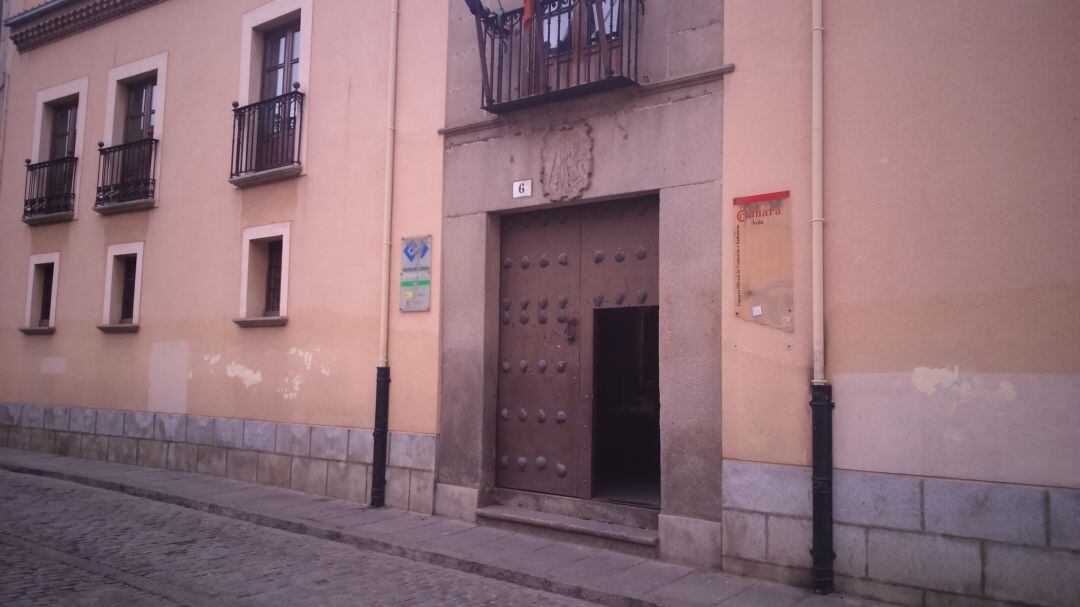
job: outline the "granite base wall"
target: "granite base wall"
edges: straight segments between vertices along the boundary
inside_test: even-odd
[[[906,605],[1000,605],[1006,602],[1054,607],[1080,605],[1080,490],[836,470],[833,491],[836,588],[839,592]],[[810,585],[811,489],[810,468],[725,460],[723,466],[722,568],[730,572],[801,585]]]
[[[143,466],[214,475],[281,487],[363,503],[370,501],[373,436],[370,430],[174,414],[90,409],[30,404],[0,403],[0,446]],[[387,506],[428,514],[434,509],[435,436],[390,432],[386,496]]]

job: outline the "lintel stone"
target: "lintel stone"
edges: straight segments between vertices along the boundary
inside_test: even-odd
[[[243,420],[243,433],[242,448],[252,450],[271,452],[275,450],[276,437],[275,437],[277,424],[271,422],[251,420]],[[225,420],[226,424],[241,420]],[[227,444],[223,444],[220,446],[228,446],[237,447],[237,445]],[[220,418],[216,423],[216,426],[222,426]]]
[[[113,436],[122,436],[124,425],[124,412],[113,410],[96,410],[96,420],[95,433],[100,435]]]
[[[18,425],[21,411],[21,405],[16,403],[0,403],[0,425],[7,426],[13,426]]]
[[[1080,550],[1080,490],[1060,489],[1050,489],[1049,493],[1050,507],[1050,542],[1053,547]]]
[[[810,470],[804,467],[768,464],[725,459],[722,466],[722,476],[723,480],[722,499],[724,508],[732,508],[767,513],[782,514],[807,518],[811,517]]]
[[[70,409],[69,426],[70,431],[91,434],[95,433],[97,411],[93,409],[75,408]]]
[[[877,529],[870,529],[868,539],[868,577],[878,580],[963,594],[976,595],[980,592],[982,571],[980,548],[980,542],[974,540],[956,539],[924,534]]]
[[[181,442],[185,440],[187,421],[187,416],[179,414],[155,413],[154,432],[154,438],[158,440],[164,440]]]
[[[276,428],[276,441],[275,448],[276,452],[284,454],[303,456],[308,456],[311,452],[311,427],[306,425],[298,424],[275,424]]]
[[[851,471],[836,470],[833,482],[834,519],[839,522],[907,530],[920,530],[922,517],[920,479],[911,477]]]
[[[68,431],[70,422],[70,409],[66,407],[49,406],[44,408],[44,426],[46,429],[53,430]]]
[[[131,438],[152,439],[154,434],[154,414],[147,412],[128,412],[124,414],[124,436]]]
[[[924,484],[925,523],[927,531],[951,535],[1034,545],[1045,545],[1047,533],[1044,489],[1001,484],[968,482],[938,479],[925,479]]]
[[[44,409],[41,405],[27,404],[23,404],[21,408],[21,415],[18,421],[18,425],[31,428],[42,428],[44,425]]]
[[[222,447],[237,448],[243,448],[244,420],[237,419],[215,418],[213,425],[213,445]]]
[[[422,470],[434,470],[435,461],[436,439],[433,435],[412,434],[395,432],[391,434],[390,439],[388,462],[390,466]]]
[[[343,461],[347,459],[349,436],[349,431],[345,428],[320,426],[312,426],[310,436],[310,448],[311,456],[326,459]]]

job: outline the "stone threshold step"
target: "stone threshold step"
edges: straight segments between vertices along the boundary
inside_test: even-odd
[[[659,544],[659,538],[657,529],[646,529],[625,525],[581,519],[569,516],[504,505],[494,505],[476,509],[478,523],[586,545],[602,547],[640,556],[654,556]]]

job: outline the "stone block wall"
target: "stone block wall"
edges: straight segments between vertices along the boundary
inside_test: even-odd
[[[999,605],[1008,602],[1055,607],[1080,604],[1080,490],[954,480],[836,470],[833,491],[836,589],[840,592],[906,605]],[[728,460],[723,463],[722,567],[729,572],[809,585],[811,560],[811,485],[809,468]]]
[[[363,503],[370,501],[373,436],[371,430],[161,413],[120,411],[26,404],[0,403],[0,446],[143,466],[229,477],[238,480],[276,486]],[[435,436],[391,432],[389,440],[386,503],[391,507],[431,514],[434,501]]]

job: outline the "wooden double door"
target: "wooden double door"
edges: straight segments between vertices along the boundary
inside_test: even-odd
[[[503,487],[585,498],[592,498],[596,437],[594,425],[597,367],[606,363],[597,359],[596,327],[598,315],[607,309],[656,308],[658,302],[658,201],[654,196],[503,216],[501,226],[501,255],[499,361],[496,418],[496,483]]]

